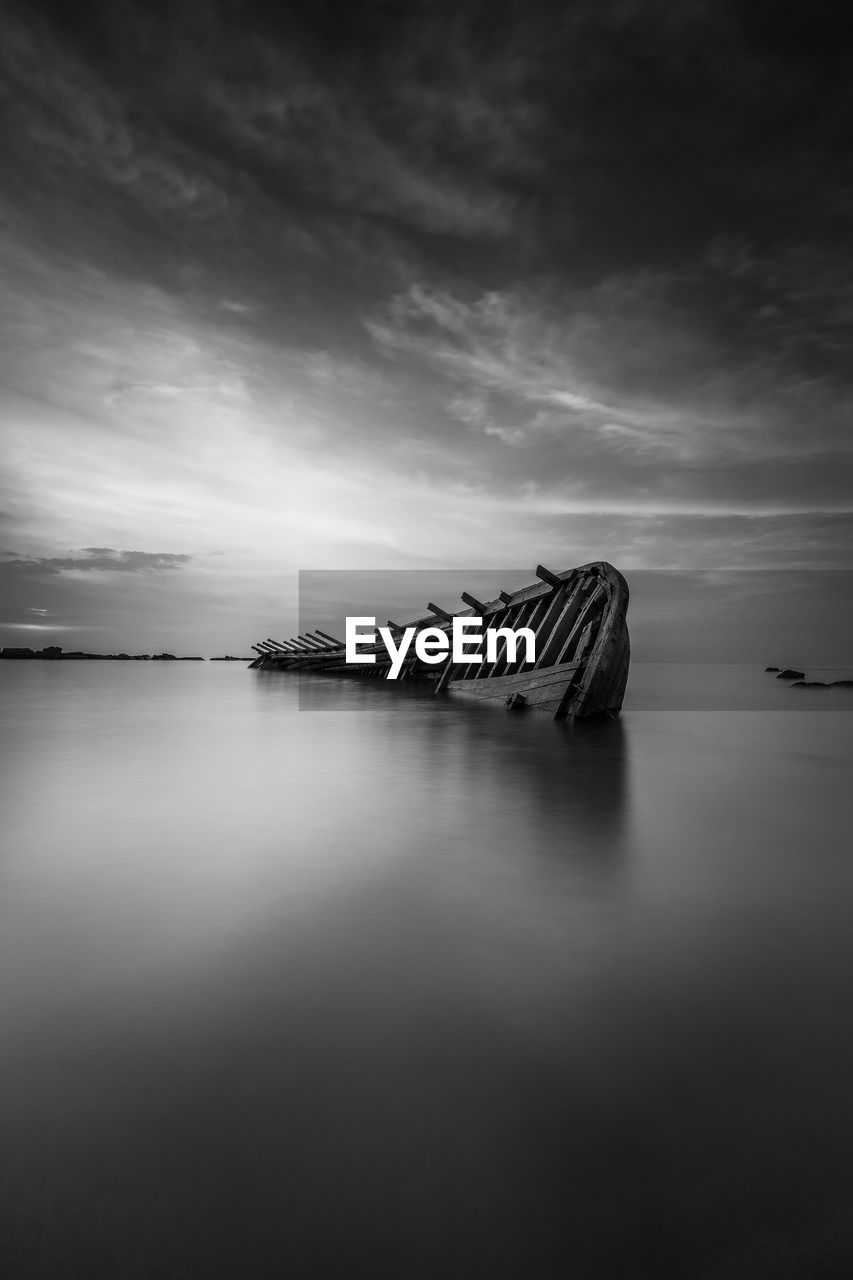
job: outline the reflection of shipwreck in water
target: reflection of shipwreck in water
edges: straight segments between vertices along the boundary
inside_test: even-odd
[[[453,614],[431,603],[429,614],[406,625],[417,634],[430,628],[444,635],[447,649],[454,619],[481,619],[482,635],[479,649],[469,642],[469,653],[481,660],[469,663],[454,661],[451,650],[440,666],[429,664],[410,651],[400,667],[400,678],[432,682],[435,691],[504,703],[515,708],[532,708],[558,719],[619,714],[626,686],[630,653],[626,616],[629,594],[625,580],[612,565],[597,561],[559,574],[537,566],[537,583],[512,593],[501,592],[496,600],[484,603],[463,591],[466,608]],[[381,643],[362,645],[360,653],[374,655],[373,663],[348,662],[345,643],[324,632],[315,630],[283,642],[267,640],[253,647],[258,655],[252,668],[368,678],[387,677],[391,670],[391,657]],[[535,637],[535,657],[529,662],[523,645],[518,652],[504,632],[516,632],[525,628]],[[402,637],[407,628],[389,621],[390,634]]]

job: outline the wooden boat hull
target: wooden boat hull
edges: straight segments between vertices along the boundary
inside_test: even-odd
[[[536,584],[484,604],[464,595],[470,607],[452,614],[430,604],[431,613],[409,625],[418,629],[439,627],[449,632],[454,617],[482,617],[484,630],[529,628],[536,638],[536,660],[530,663],[507,652],[506,641],[500,641],[493,659],[470,664],[454,663],[449,657],[439,669],[408,656],[399,677],[432,681],[438,694],[494,702],[570,720],[599,715],[617,716],[623,703],[630,661],[630,644],[626,618],[630,590],[621,574],[607,562],[595,562],[556,575],[538,565]],[[317,630],[286,642],[268,640],[255,647],[258,657],[251,666],[266,670],[306,671],[365,679],[387,676],[391,662],[382,646],[374,646],[376,661],[369,665],[347,663],[344,645],[333,637]]]
[[[603,714],[617,716],[623,703],[630,661],[630,644],[626,618],[629,596],[628,584],[613,566],[601,561],[559,576],[566,585],[547,595],[537,588],[531,589],[516,618],[498,617],[493,625],[531,626],[536,633],[537,662],[531,666],[519,665],[497,674],[454,679],[452,672],[446,686],[452,694],[505,702],[514,708],[527,708],[564,720]],[[507,603],[504,614],[510,615],[513,606]],[[549,665],[549,657],[558,659]]]

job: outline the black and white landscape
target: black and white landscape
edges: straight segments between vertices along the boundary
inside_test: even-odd
[[[853,509],[850,6],[750,0],[246,0],[0,0],[0,832],[0,1275],[24,1280],[839,1280],[853,1271],[853,1030],[847,989],[853,954],[850,767],[853,760]],[[411,682],[340,680],[241,661],[312,626],[338,635],[349,614],[413,620],[433,602],[453,614],[462,587],[484,601],[599,560],[625,575],[632,659],[621,713],[569,724],[442,697]]]

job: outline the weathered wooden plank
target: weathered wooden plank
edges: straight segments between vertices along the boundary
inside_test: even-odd
[[[514,661],[509,660],[509,645],[506,646],[502,661],[496,665],[492,675],[498,676],[531,669],[534,663],[527,661],[527,646],[526,642],[519,641],[516,646],[516,656]],[[525,628],[534,632],[534,653],[535,651],[535,621],[547,608],[547,596],[541,599],[526,601],[521,605],[514,624],[514,630]]]
[[[500,642],[496,654],[496,658],[486,674],[485,678],[492,678],[507,674],[513,666],[519,666],[517,656],[515,663],[511,663],[509,657],[509,644],[505,640]],[[499,630],[506,625],[514,631],[527,624],[527,620],[536,606],[536,601],[525,600],[519,603],[511,613],[511,621],[507,623],[498,622],[493,629]],[[526,651],[526,646],[516,644],[516,654]]]
[[[603,583],[599,582],[584,602],[575,619],[571,629],[560,651],[556,656],[559,661],[567,661],[575,657],[578,649],[578,638],[589,621],[597,613],[606,611],[605,599],[607,595],[607,589]]]
[[[313,640],[320,645],[323,650],[327,652],[332,649],[337,649],[342,647],[338,642],[325,639],[318,631],[314,630],[307,633],[309,639]]]
[[[541,642],[541,633],[551,605],[552,598],[550,593],[530,601],[522,607],[522,611],[519,615],[518,624],[529,627],[534,632],[535,651],[538,655]],[[525,647],[519,646],[519,653],[515,663],[506,662],[502,672],[496,670],[495,674],[505,674],[530,668],[533,664],[529,664],[519,655],[527,652]]]
[[[584,687],[572,701],[569,712],[572,717],[595,715],[604,712],[611,715],[618,714],[624,697],[630,658],[630,641],[625,619],[629,598],[627,583],[611,566],[604,566],[606,572],[607,602],[604,615],[594,632],[592,647],[585,664],[585,674],[581,683]]]
[[[546,597],[544,613],[542,613],[535,632],[536,644],[536,652],[538,657],[542,643],[546,643],[554,622],[562,610],[565,600],[566,582],[561,582],[560,589]],[[506,646],[504,646],[501,656],[502,661],[496,664],[490,675],[500,675],[507,664],[503,660],[506,656]]]
[[[507,652],[507,639],[501,639],[498,645],[493,663],[484,662],[475,669],[474,679],[478,681],[498,675],[504,664]],[[525,602],[521,602],[490,619],[489,630],[514,629],[518,618],[521,614]]]
[[[573,662],[539,671],[523,671],[507,675],[486,678],[474,681],[452,681],[448,686],[452,692],[470,692],[473,696],[498,697],[515,692],[547,688],[565,683],[578,669],[578,664]]]
[[[429,601],[427,606],[431,613],[444,620],[445,622],[452,623],[454,615]]]
[[[553,622],[548,635],[543,637],[541,644],[537,646],[537,668],[555,664],[568,659],[568,655],[563,656],[563,650],[580,614],[585,610],[595,579],[590,576],[586,576],[577,582],[574,589],[567,596],[564,606],[559,615]]]
[[[339,640],[316,627],[313,633],[336,647],[342,648],[346,647],[344,641]]]
[[[582,633],[576,650],[575,657],[577,661],[583,661],[591,647],[591,642],[594,637],[593,632],[595,624],[594,620],[590,619],[586,624]]]
[[[564,585],[564,579],[541,565],[537,565],[535,572],[537,577],[544,582],[555,588],[558,588]]]

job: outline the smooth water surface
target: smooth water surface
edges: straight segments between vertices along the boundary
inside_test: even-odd
[[[299,680],[230,664],[0,663],[4,856],[0,863],[1,1273],[17,1280],[194,1280],[341,1277],[350,1280],[846,1277],[853,1267],[853,856],[851,852],[853,717],[836,713],[848,691],[773,690],[768,710],[724,710],[731,675],[704,669],[703,710],[676,710],[663,672],[634,672],[622,721],[576,726],[351,682]],[[792,715],[784,697],[832,697]]]

